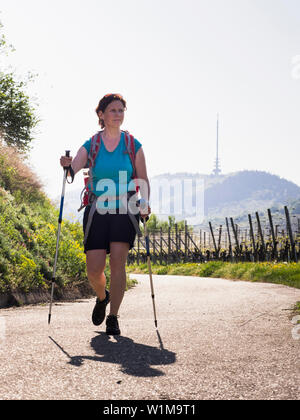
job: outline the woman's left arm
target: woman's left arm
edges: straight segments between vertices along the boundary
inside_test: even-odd
[[[136,172],[137,178],[143,181],[139,183],[140,187],[141,199],[141,216],[144,217],[148,216],[151,212],[151,208],[149,207],[150,193],[150,185],[147,173],[146,162],[142,146],[140,148],[136,154],[135,160]],[[145,200],[143,206],[143,200]]]

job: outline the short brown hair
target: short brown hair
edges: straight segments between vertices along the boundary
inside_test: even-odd
[[[109,104],[115,100],[121,101],[126,110],[126,102],[124,98],[119,94],[115,94],[111,93],[106,95],[100,100],[96,110],[97,116],[99,112],[100,111],[105,112],[105,110]],[[99,118],[99,123],[102,129],[106,126],[105,125],[103,119]]]

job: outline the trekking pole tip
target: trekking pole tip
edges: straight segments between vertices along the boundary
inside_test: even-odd
[[[51,318],[51,314],[49,314],[48,317],[48,325],[50,325]]]
[[[155,322],[155,326],[157,330],[157,320],[153,321]]]

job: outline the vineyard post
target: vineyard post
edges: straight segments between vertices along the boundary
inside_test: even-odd
[[[287,227],[288,233],[289,236],[292,249],[292,255],[295,262],[299,261],[298,260],[296,251],[295,246],[295,244],[292,232],[289,213],[287,206],[284,206],[284,207],[286,218]]]
[[[167,263],[168,264],[170,263],[169,258],[170,258],[171,250],[171,228],[169,225],[168,232],[168,248]]]
[[[257,250],[256,250],[254,234],[253,230],[252,219],[250,214],[248,214],[248,218],[250,227],[250,237],[252,241],[252,244],[254,256],[254,260],[256,263],[257,259]]]
[[[232,247],[230,233],[228,219],[227,217],[225,218],[226,222],[227,231],[229,243],[229,250],[231,259],[231,263],[233,260]]]
[[[181,249],[181,231],[179,227],[178,234],[178,242],[179,246],[178,244],[179,256],[179,262],[181,262],[180,257],[181,259],[181,251],[180,253]]]
[[[215,240],[213,231],[212,226],[210,221],[209,224],[209,225],[213,241],[213,243],[215,250],[216,254],[216,258],[218,258],[218,251]]]
[[[271,211],[272,210],[268,209],[268,216],[271,230],[273,245],[273,258],[277,258],[277,245],[276,238],[275,236],[273,223]]]
[[[172,244],[171,246],[173,251],[173,243],[175,246],[175,252],[176,250],[176,242],[174,240],[175,230],[173,230],[175,229],[171,230],[171,237]],[[175,225],[174,226],[175,228]]]
[[[178,250],[179,252],[178,247],[178,226],[176,222],[175,227],[175,231],[176,239],[175,237],[176,249],[176,259],[178,263]]]
[[[194,241],[191,235],[189,233],[187,234],[189,239],[192,243],[193,244],[196,251],[197,252],[199,252],[200,251],[198,247]]]
[[[238,257],[239,257],[240,253],[239,243],[237,235],[237,233],[233,220],[233,218],[230,218],[231,223],[233,232],[234,234],[236,244],[237,256]],[[238,260],[238,258],[236,259]]]
[[[218,247],[218,256],[220,251],[221,246],[221,242],[222,230],[222,225],[220,225],[219,232]]]
[[[184,262],[187,262],[187,256],[188,248],[188,244],[187,227],[187,221],[185,221],[185,227],[184,225],[185,230],[185,234],[184,243],[185,247],[184,254]]]
[[[160,257],[159,255],[160,261],[160,265],[162,265],[162,256],[163,252],[162,245],[162,227],[160,227]]]
[[[264,253],[265,254],[266,252],[264,239],[262,231],[261,226],[260,220],[258,212],[256,212],[256,217],[258,225],[258,229],[261,240]]]

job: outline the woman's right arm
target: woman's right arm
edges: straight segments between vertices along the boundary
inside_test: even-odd
[[[63,167],[67,167],[71,165],[73,170],[75,174],[85,167],[86,164],[88,159],[88,154],[86,149],[82,146],[79,150],[77,154],[74,159],[71,157],[61,156],[60,161],[61,166]]]

